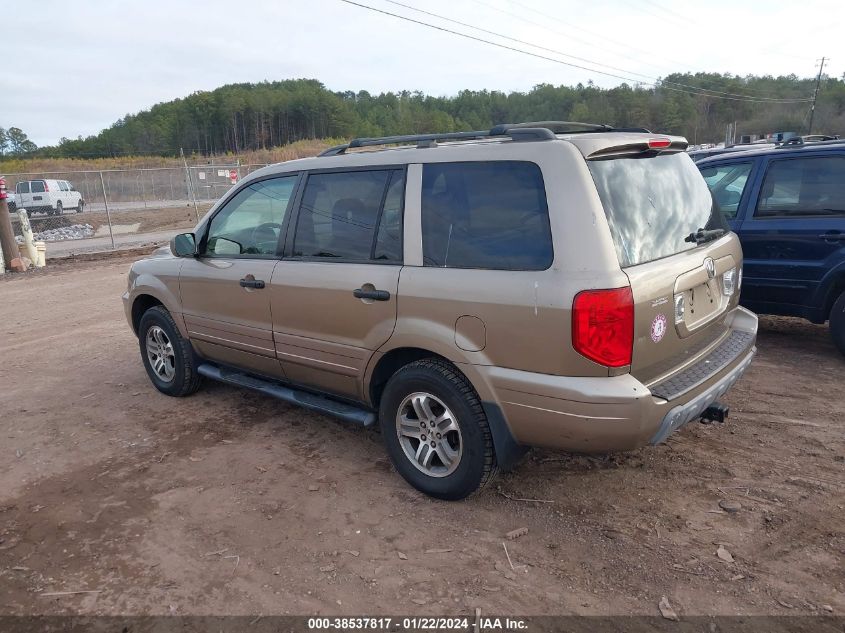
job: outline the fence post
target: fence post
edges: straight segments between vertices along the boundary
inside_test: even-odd
[[[105,209],[106,211],[108,224],[112,247],[113,250],[116,250],[115,242],[109,208],[108,204],[107,195],[104,179],[102,171],[99,172],[103,192]]]
[[[188,187],[188,193],[193,202],[195,213],[197,223],[199,219],[198,213],[198,209],[196,197],[194,190],[193,184],[187,164],[184,154],[183,150],[184,149],[180,148],[180,153],[182,157],[186,176],[186,183]]]

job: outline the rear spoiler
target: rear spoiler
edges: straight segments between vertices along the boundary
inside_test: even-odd
[[[666,153],[676,153],[685,151],[689,145],[684,137],[649,134],[621,134],[617,135],[605,135],[601,138],[591,135],[592,138],[582,137],[565,139],[574,144],[587,160],[596,160],[627,157],[651,156]]]

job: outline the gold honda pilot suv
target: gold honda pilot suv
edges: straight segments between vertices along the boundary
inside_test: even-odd
[[[378,425],[395,469],[414,487],[441,499],[462,499],[490,481],[497,470],[511,468],[529,445],[585,452],[624,450],[659,442],[693,419],[723,420],[728,410],[718,400],[747,369],[755,352],[757,317],[738,305],[743,254],[680,137],[582,123],[546,122],[499,126],[487,131],[352,140],[315,157],[273,165],[252,173],[230,190],[190,233],[178,235],[168,247],[132,265],[124,303],[150,381],[164,394],[183,397],[196,391],[204,377],[244,387],[364,426]]]

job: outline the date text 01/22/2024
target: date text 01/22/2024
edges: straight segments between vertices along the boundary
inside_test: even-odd
[[[469,618],[461,615],[461,617],[405,617],[401,618],[381,617],[308,618],[308,629],[316,631],[323,630],[347,631],[370,630],[387,630],[413,632],[445,630],[458,631],[520,631],[528,629],[526,621],[518,618],[484,617]]]

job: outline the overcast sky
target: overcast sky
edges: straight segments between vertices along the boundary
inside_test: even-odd
[[[38,146],[96,133],[121,117],[177,97],[231,83],[315,77],[332,90],[420,90],[433,95],[452,95],[461,89],[526,90],[539,83],[574,84],[591,80],[602,86],[618,85],[622,80],[601,75],[595,69],[644,81],[675,71],[696,71],[811,76],[821,55],[832,57],[828,74],[840,77],[845,69],[845,4],[840,0],[418,0],[400,0],[404,4],[591,62],[586,62],[449,23],[384,0],[355,0],[370,6],[594,69],[583,70],[465,39],[334,0],[181,1],[177,0],[47,2],[38,0],[13,0],[6,4],[1,27],[5,61],[0,86],[0,127],[20,126]]]

